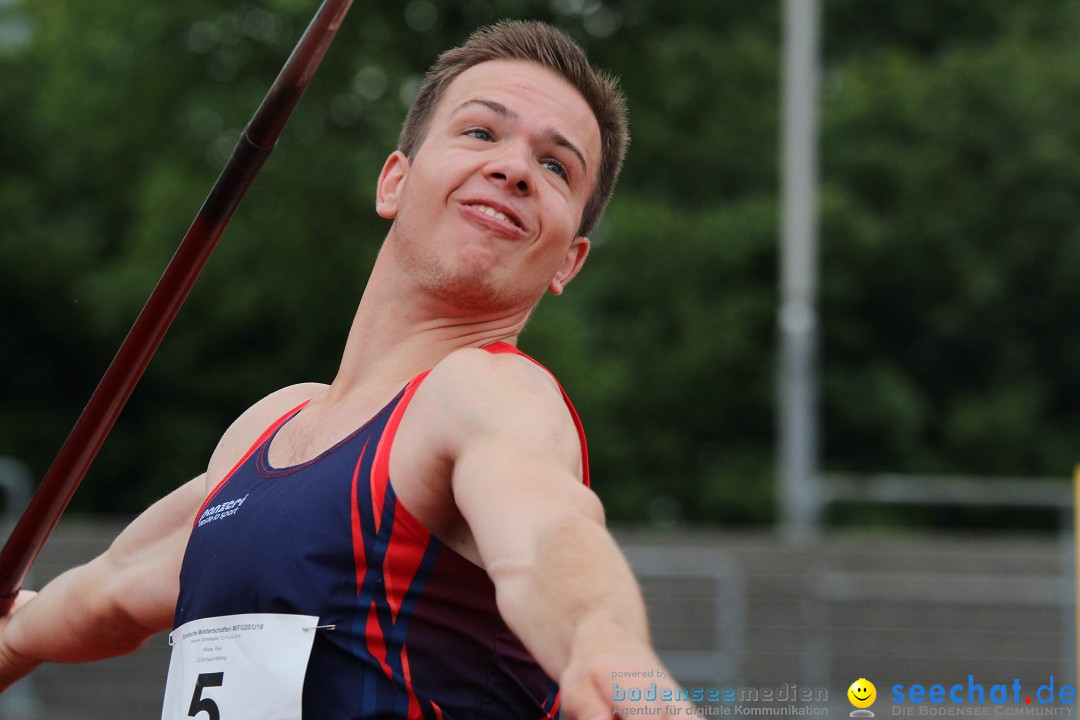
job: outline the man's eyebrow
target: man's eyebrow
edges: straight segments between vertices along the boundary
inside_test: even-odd
[[[452,111],[451,115],[455,115],[472,105],[479,105],[488,109],[500,116],[512,121],[518,120],[520,116],[515,112],[501,103],[481,98],[468,99]],[[583,154],[565,135],[553,128],[545,128],[544,135],[558,146],[565,148],[575,155],[584,170],[588,172],[588,166]]]

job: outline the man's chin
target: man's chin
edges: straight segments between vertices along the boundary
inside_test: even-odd
[[[530,299],[520,292],[512,292],[507,288],[501,288],[494,285],[485,277],[482,281],[475,278],[459,278],[452,282],[444,282],[431,289],[433,295],[439,302],[460,313],[480,316],[497,315],[507,315],[533,307],[539,298]]]

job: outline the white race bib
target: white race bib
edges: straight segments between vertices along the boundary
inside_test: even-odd
[[[161,720],[246,720],[253,717],[262,720],[300,720],[303,683],[318,621],[316,616],[273,614],[242,614],[201,619],[186,623],[169,634],[172,651]]]

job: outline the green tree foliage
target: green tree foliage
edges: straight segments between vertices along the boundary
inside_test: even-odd
[[[827,457],[836,468],[1063,476],[1078,459],[1074,441],[1080,431],[1080,382],[1075,372],[1080,342],[1076,321],[1080,298],[1080,236],[1075,209],[1080,198],[1077,50],[1073,35],[1080,17],[1073,3],[956,3],[888,5],[897,13],[894,42],[871,28],[874,46],[848,36],[837,39],[838,59],[829,67],[824,134],[823,291]],[[838,23],[874,22],[851,3],[837,3]]]
[[[79,493],[76,508],[131,513],[201,469],[221,432],[249,403],[283,384],[332,378],[353,310],[387,225],[373,214],[374,182],[423,70],[438,53],[481,24],[507,16],[555,22],[579,39],[598,63],[620,76],[631,106],[633,145],[616,199],[597,232],[587,269],[563,297],[545,299],[523,338],[523,347],[551,366],[574,398],[589,430],[596,486],[615,519],[759,522],[773,518],[780,3],[704,0],[412,0],[402,3],[356,3],[272,156],[225,235]],[[1080,434],[1080,337],[1074,328],[1080,281],[1077,220],[1080,77],[1076,77],[1078,11],[1065,0],[898,0],[878,3],[826,0],[822,154],[822,405],[825,469],[1063,475],[1077,457],[1071,440]],[[4,0],[0,5],[0,330],[1,356],[0,454],[16,455],[42,475],[229,155],[233,144],[315,10],[314,0],[77,3],[73,0]]]

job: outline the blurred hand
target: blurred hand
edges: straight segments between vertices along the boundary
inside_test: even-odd
[[[14,652],[9,646],[8,629],[14,616],[24,608],[38,593],[31,591],[21,590],[18,595],[8,615],[0,617],[0,692],[6,689],[17,680],[30,672],[39,663]]]
[[[620,717],[620,711],[631,708],[648,708],[657,710],[656,718],[685,720],[695,717],[692,705],[688,702],[674,699],[679,696],[679,685],[648,646],[632,644],[619,651],[571,662],[560,679],[561,709],[570,720],[610,720],[614,717]]]

